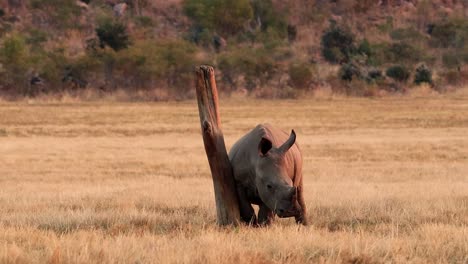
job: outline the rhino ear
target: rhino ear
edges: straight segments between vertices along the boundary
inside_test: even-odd
[[[272,142],[268,139],[264,137],[263,136],[260,142],[258,147],[258,151],[260,156],[266,156],[268,152],[272,149]]]
[[[294,130],[292,130],[290,136],[286,142],[281,146],[279,147],[279,151],[282,153],[286,153],[289,149],[290,148],[294,145],[296,138],[296,134]]]

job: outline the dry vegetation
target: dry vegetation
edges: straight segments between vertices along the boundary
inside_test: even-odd
[[[304,154],[306,198],[309,209],[310,227],[296,226],[293,220],[279,220],[270,228],[216,228],[213,189],[199,129],[198,111],[195,102],[169,103],[0,103],[0,263],[164,263],[352,263],[468,263],[468,95],[452,95],[427,98],[349,99],[339,98],[296,101],[221,101],[221,108],[225,135],[228,146],[259,122],[269,122],[287,130],[295,127]]]

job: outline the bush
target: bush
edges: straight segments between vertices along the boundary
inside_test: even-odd
[[[421,60],[422,56],[421,51],[417,49],[408,43],[404,42],[398,42],[396,43],[392,43],[385,51],[385,57],[388,62],[397,63],[415,63]]]
[[[461,57],[460,54],[459,54],[455,52],[447,52],[442,55],[442,61],[444,66],[449,69],[457,68],[461,66],[462,55]]]
[[[27,54],[27,49],[25,40],[23,36],[16,34],[11,35],[11,36],[4,39],[0,52],[1,59],[3,63],[8,65],[17,64],[23,64]]]
[[[358,67],[352,63],[346,63],[341,66],[339,72],[340,79],[346,81],[352,81],[354,77],[359,78],[361,78],[361,73]]]
[[[431,44],[436,47],[441,47],[445,48],[449,47],[462,48],[468,38],[468,22],[464,19],[454,19],[452,20],[446,21],[439,24],[434,24],[431,31]]]
[[[136,43],[128,49],[123,51],[118,54],[116,64],[118,70],[128,87],[143,88],[153,88],[155,83],[169,88],[178,96],[186,96],[188,90],[192,87],[191,83],[193,72],[193,68],[196,63],[195,53],[196,49],[193,45],[185,41],[178,40],[168,41],[160,41],[156,42],[149,40],[145,40]]]
[[[284,16],[285,12],[279,12],[275,9],[271,0],[251,0],[254,18],[259,20],[261,27],[261,31],[265,32],[269,31],[270,33],[274,32],[276,34],[281,38],[285,38],[288,33],[288,27],[285,15]]]
[[[293,25],[289,25],[287,26],[288,40],[290,42],[294,42],[296,40],[297,36],[297,27]]]
[[[410,72],[404,67],[400,65],[390,66],[386,71],[386,75],[391,78],[399,82],[406,82],[408,79],[410,75]]]
[[[383,77],[381,70],[367,66],[353,63],[346,63],[341,66],[339,72],[339,76],[342,81],[350,82],[356,80],[366,81],[367,83],[371,83],[375,82],[379,80]]]
[[[30,6],[34,9],[43,11],[46,15],[48,22],[54,26],[60,29],[76,28],[79,24],[79,17],[81,13],[81,8],[76,4],[74,0],[30,0]]]
[[[389,45],[386,43],[376,43],[374,44],[370,44],[370,57],[368,54],[367,63],[370,65],[375,66],[379,66],[387,62],[386,54]]]
[[[393,17],[391,16],[387,16],[385,22],[379,25],[377,25],[378,30],[383,33],[386,33],[393,29],[393,23],[394,25]]]
[[[238,0],[234,1],[228,0],[184,0],[183,7],[185,14],[192,19],[197,27],[205,28],[223,35],[228,34],[233,35],[243,30],[244,24],[252,18],[253,14],[252,6],[250,4],[249,0]]]
[[[96,29],[96,33],[99,39],[101,48],[108,46],[115,51],[119,51],[119,50],[127,48],[130,44],[130,40],[125,27],[126,26],[119,22],[114,22],[109,19],[107,19],[100,23],[100,24]]]
[[[378,80],[382,78],[383,76],[382,71],[378,69],[372,69],[368,71],[368,79],[373,80]]]
[[[102,78],[102,70],[101,72],[103,61],[99,60],[99,58],[86,54],[75,58],[72,60],[67,60],[61,68],[62,73],[61,78],[62,85],[67,83],[75,88],[85,88],[89,82],[95,81],[97,79]]]
[[[3,86],[9,89],[15,89],[17,94],[25,91],[27,81],[26,76],[27,70],[29,66],[28,55],[28,48],[26,45],[25,38],[18,34],[13,34],[5,38],[4,38],[0,48],[0,63],[3,66],[0,72],[0,86]]]
[[[372,49],[371,45],[367,39],[363,39],[359,45],[357,49],[358,53],[366,55],[367,57],[371,57],[372,53]]]
[[[289,66],[288,75],[289,73],[289,82],[292,87],[300,89],[307,89],[310,84],[313,78],[312,72],[307,64],[293,64]]]
[[[222,81],[225,86],[229,86],[232,90],[238,86],[238,80],[243,79],[244,83],[244,87],[251,91],[260,86],[264,86],[267,82],[273,78],[273,75],[276,71],[278,66],[274,59],[271,55],[271,51],[264,48],[259,48],[253,49],[249,47],[242,47],[233,49],[225,53],[220,56],[218,66],[222,72]]]
[[[327,61],[334,63],[345,63],[349,61],[352,54],[355,52],[354,37],[350,31],[332,24],[332,26],[326,30],[322,36],[321,43],[322,50],[322,54]]]
[[[390,37],[394,40],[400,41],[407,40],[414,40],[423,38],[423,35],[417,30],[414,28],[410,27],[408,28],[399,28],[394,30],[389,33]]]
[[[195,26],[190,29],[186,37],[187,41],[188,40],[204,47],[209,47],[212,45],[213,41],[213,33],[209,30],[205,28],[203,28],[199,26]]]
[[[151,17],[145,16],[139,16],[135,17],[135,20],[139,26],[144,27],[153,27],[154,25],[154,23]]]
[[[26,39],[27,44],[31,45],[34,49],[34,47],[41,48],[42,45],[40,45],[48,40],[48,33],[39,29],[33,28],[29,30],[29,35]]]
[[[0,49],[0,63],[5,67],[0,73],[0,86],[3,86],[10,93],[14,94],[35,95],[39,92],[45,92],[54,90],[60,86],[61,65],[63,65],[64,57],[57,55],[59,52],[46,52],[41,48],[31,49],[27,44],[27,39],[21,35],[16,33],[9,36],[4,39]],[[33,86],[29,83],[34,75],[44,81],[40,86]]]
[[[425,82],[426,83],[432,84],[432,73],[428,67],[426,65],[422,64],[416,68],[414,79],[414,83],[419,85],[420,84]]]

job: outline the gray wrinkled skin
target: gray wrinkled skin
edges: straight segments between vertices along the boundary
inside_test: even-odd
[[[307,224],[306,217],[306,209],[303,196],[302,169],[302,154],[295,140],[296,136],[293,130],[290,135],[268,124],[260,124],[236,142],[229,152],[229,158],[231,162],[239,198],[242,221],[255,225],[267,225],[271,223],[275,215],[282,217],[295,217],[297,223]],[[259,205],[258,220],[251,204]]]

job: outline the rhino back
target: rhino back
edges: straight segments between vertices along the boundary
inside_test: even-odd
[[[240,184],[246,187],[250,187],[255,188],[255,167],[258,159],[260,158],[258,154],[258,146],[262,137],[266,137],[272,141],[273,147],[277,148],[283,144],[289,137],[289,135],[283,131],[269,124],[259,124],[252,130],[237,141],[232,147],[229,153],[229,158],[233,168],[234,176],[236,183]],[[286,166],[289,175],[296,187],[300,181],[296,176],[300,177],[302,166],[302,157],[301,152],[296,142],[286,153],[284,165]]]

